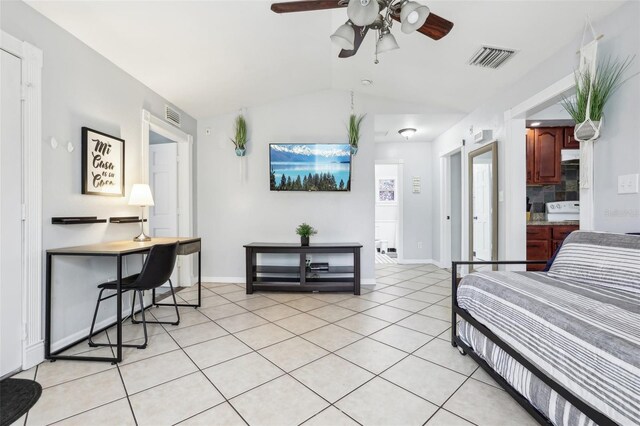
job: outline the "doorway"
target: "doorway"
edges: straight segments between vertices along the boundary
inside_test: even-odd
[[[143,154],[142,165],[142,180],[147,182],[152,190],[155,205],[149,209],[147,216],[149,220],[148,228],[151,237],[193,237],[193,225],[192,214],[193,210],[192,181],[192,136],[161,119],[152,115],[144,109],[142,115],[143,130],[142,137]],[[172,280],[176,286],[188,287],[194,284],[197,280],[193,273],[195,267],[193,256],[179,256]]]
[[[0,245],[0,378],[20,370],[22,366],[23,332],[22,272],[23,260],[23,249],[22,194],[23,188],[22,175],[22,140],[21,59],[3,50],[0,50],[1,59],[1,118],[2,126],[0,150],[0,212],[0,231],[2,235]]]
[[[463,197],[463,164],[462,147],[459,147],[445,154],[441,158],[441,179],[442,183],[441,210],[441,267],[446,268],[450,268],[452,260],[465,260],[463,254],[463,210],[464,206]]]
[[[401,231],[402,227],[401,179],[402,173],[401,164],[393,163],[375,163],[375,170],[375,240],[375,263],[384,264],[395,264],[401,259],[402,239]]]

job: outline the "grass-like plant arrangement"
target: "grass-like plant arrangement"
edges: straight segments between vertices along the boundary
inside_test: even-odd
[[[301,238],[301,245],[305,246],[309,246],[309,240],[310,236],[317,234],[317,230],[312,226],[306,223],[302,223],[296,228],[296,232]]]
[[[241,114],[236,117],[235,122],[235,137],[231,139],[235,146],[236,151],[236,155],[240,156],[244,156],[246,151],[247,137],[247,124],[246,120],[242,114]]]
[[[360,138],[360,130],[361,124],[366,115],[366,114],[361,115],[357,115],[352,113],[349,117],[348,130],[349,143],[351,147],[352,154],[357,154],[358,146]]]
[[[576,71],[575,75],[576,83],[576,94],[572,97],[563,97],[561,104],[576,123],[576,137],[579,141],[597,137],[605,106],[613,94],[628,79],[623,79],[625,73],[629,68],[635,57],[631,56],[623,60],[608,58],[596,65],[594,76],[589,68],[583,72]],[[592,123],[586,123],[589,119]],[[589,105],[589,111],[586,110]]]

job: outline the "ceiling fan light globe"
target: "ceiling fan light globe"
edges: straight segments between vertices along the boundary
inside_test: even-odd
[[[355,32],[352,26],[348,24],[343,24],[336,30],[334,34],[330,36],[330,38],[334,44],[345,50],[353,50],[354,48]]]
[[[390,33],[387,33],[382,35],[382,36],[378,41],[376,45],[376,54],[381,54],[393,50],[400,49],[394,36]]]
[[[377,0],[350,0],[348,5],[347,12],[349,18],[354,25],[359,26],[367,26],[372,24],[376,19],[380,11],[379,5]]]
[[[401,27],[402,32],[408,34],[415,31],[424,25],[430,13],[430,9],[428,7],[413,1],[409,1],[402,7],[400,15]]]

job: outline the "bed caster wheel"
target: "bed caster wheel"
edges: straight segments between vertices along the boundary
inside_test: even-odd
[[[458,346],[457,348],[460,354],[464,356],[468,355],[467,354],[462,347]]]

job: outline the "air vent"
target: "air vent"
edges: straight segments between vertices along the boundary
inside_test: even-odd
[[[181,115],[179,112],[167,105],[165,105],[165,119],[176,126],[179,127],[181,126]]]
[[[515,50],[498,48],[483,46],[473,55],[469,62],[469,65],[477,66],[496,69],[509,60],[516,52]]]

